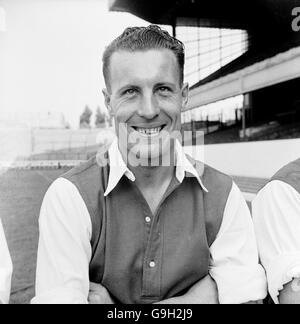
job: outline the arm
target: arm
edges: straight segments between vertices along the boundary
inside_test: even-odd
[[[225,209],[222,224],[216,239],[210,248],[211,256],[210,274],[217,284],[219,295],[219,300],[221,304],[239,304],[251,302],[256,302],[265,298],[267,293],[267,287],[265,273],[262,267],[259,263],[258,253],[252,220],[248,207],[242,194],[234,182]]]
[[[279,298],[279,303],[282,304],[300,304],[300,279],[293,279],[293,280],[288,283],[289,284],[284,285],[282,290],[280,291]]]
[[[216,285],[212,278],[208,275],[191,287],[187,293],[181,296],[168,299],[155,303],[156,304],[218,304],[218,294]],[[108,292],[104,287],[99,284],[91,283],[91,287],[89,295],[89,304],[114,304]]]
[[[11,286],[11,280],[13,268],[11,259],[7,244],[5,237],[5,234],[2,226],[1,219],[0,221],[0,303],[2,304],[6,304],[9,302]]]
[[[90,283],[90,289],[88,299],[88,303],[91,304],[114,304],[114,302],[111,297],[109,293],[105,287],[100,284],[92,283]]]
[[[253,202],[253,215],[261,261],[266,270],[267,274],[270,295],[275,303],[300,303],[300,295],[299,282],[293,279],[300,278],[300,221],[299,217],[300,213],[300,197],[299,193],[286,183],[279,181],[272,181],[259,193]]]
[[[218,298],[218,294],[217,287],[213,279],[208,275],[191,287],[187,293],[182,296],[176,297],[161,301],[155,304],[219,304]]]
[[[91,230],[91,221],[86,207],[76,187],[70,182],[64,179],[58,179],[51,186],[45,196],[41,209],[39,221],[39,225],[40,233],[37,262],[36,283],[36,296],[31,303],[56,303],[60,304],[87,303],[89,288],[89,264],[91,257],[91,248],[90,244]]]

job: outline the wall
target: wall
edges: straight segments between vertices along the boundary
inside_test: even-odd
[[[204,156],[205,162],[215,168],[221,171],[231,175],[266,178],[269,178],[283,166],[290,162],[300,158],[300,139],[291,139],[287,140],[266,141],[256,142],[239,143],[227,144],[206,145],[204,151],[199,148],[192,154],[191,151],[191,147],[187,147],[186,151],[191,153],[192,155],[200,159]]]
[[[269,178],[284,165],[300,157],[300,139],[283,140],[254,142],[208,145],[194,148],[186,147],[186,151],[200,160],[204,160],[208,164],[230,175]],[[65,130],[61,131],[57,130],[52,131],[46,130],[31,131],[30,129],[8,129],[0,128],[0,160],[5,161],[13,161],[18,157],[27,156],[33,153],[43,152],[54,149],[58,150],[62,148],[87,146],[111,141],[113,134],[113,130],[76,130],[78,131]]]
[[[49,151],[55,151],[70,148],[75,148],[91,146],[96,145],[96,140],[99,130],[97,129],[66,130],[64,129],[58,130],[36,129],[33,132],[33,142],[32,153],[35,154],[44,152]]]
[[[77,130],[59,129],[41,129],[19,128],[14,127],[10,128],[0,126],[0,161],[11,161],[22,158],[26,158],[32,155],[62,150],[67,151],[74,152],[77,147],[80,151],[84,148],[107,144],[109,142],[111,142],[114,137],[114,133],[113,129],[81,129]]]
[[[31,144],[32,134],[30,128],[8,128],[0,127],[0,161],[10,161],[14,160],[20,156],[26,156],[30,155],[31,151]]]

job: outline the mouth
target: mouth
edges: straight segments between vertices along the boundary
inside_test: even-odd
[[[136,127],[132,126],[133,129],[140,134],[145,137],[153,137],[159,135],[161,132],[166,126],[167,125],[162,125],[158,127],[147,128],[143,127]]]

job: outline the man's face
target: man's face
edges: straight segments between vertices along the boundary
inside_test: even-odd
[[[170,139],[164,134],[170,134],[175,131],[180,131],[181,125],[181,111],[183,106],[187,104],[188,90],[188,85],[181,86],[179,66],[176,57],[172,51],[168,50],[150,50],[136,52],[120,51],[113,54],[111,58],[109,79],[110,81],[109,90],[104,90],[107,107],[113,115],[115,120],[116,133],[119,139],[119,145],[122,153],[139,152],[140,158],[156,158],[170,152]],[[129,138],[129,143],[125,143],[127,152],[124,152],[124,141]]]

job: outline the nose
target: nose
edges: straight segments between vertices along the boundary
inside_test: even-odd
[[[151,94],[147,94],[143,96],[141,104],[138,111],[138,115],[146,119],[153,119],[157,116],[159,115],[160,111],[159,106],[155,97]]]

